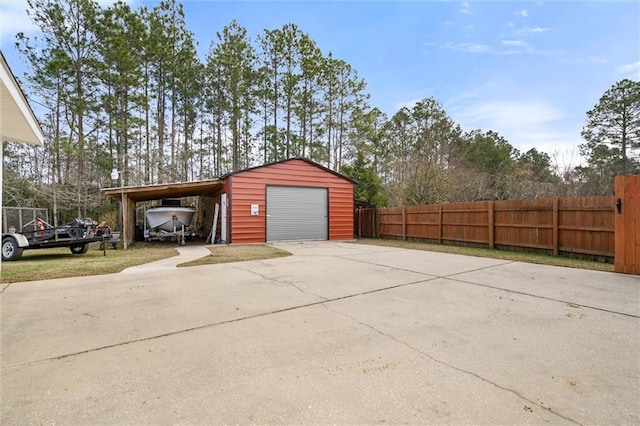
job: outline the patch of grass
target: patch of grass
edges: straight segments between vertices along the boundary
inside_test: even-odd
[[[433,244],[413,241],[407,241],[376,239],[359,239],[357,243],[428,251],[483,257],[531,263],[575,268],[610,272],[614,272],[614,265],[612,264],[580,259],[575,259],[538,253],[516,252],[511,252],[481,248]]]
[[[170,245],[158,243],[143,243],[139,242],[125,250],[116,250],[108,249],[105,257],[99,247],[99,243],[91,243],[88,253],[80,255],[73,255],[68,248],[61,248],[26,250],[18,261],[2,262],[1,283],[12,283],[17,282],[107,274],[119,272],[126,268],[178,255],[174,245]]]
[[[225,263],[276,258],[290,256],[290,252],[266,245],[221,245],[217,246],[208,247],[211,252],[208,256],[178,265],[178,267],[183,267],[205,265]]]

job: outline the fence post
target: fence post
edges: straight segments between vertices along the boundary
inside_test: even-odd
[[[376,218],[377,208],[373,208],[371,212],[371,226],[372,226],[371,230],[371,234],[372,238],[376,238],[377,229]]]
[[[490,250],[495,248],[495,201],[489,201],[488,208],[488,242]]]
[[[380,236],[380,210],[377,208],[376,207],[374,214],[375,224],[376,222],[375,229],[375,238],[379,238]]]
[[[552,237],[553,251],[553,255],[557,256],[559,253],[559,199],[554,197],[553,202],[553,207],[552,220],[553,224]]]
[[[406,236],[407,232],[406,213],[406,207],[403,206],[402,209],[402,237],[403,241],[406,241],[407,235]]]
[[[438,219],[439,233],[438,240],[439,244],[442,244],[443,240],[443,212],[441,203],[438,207]]]
[[[362,238],[362,227],[363,209],[359,209],[357,210],[358,214],[358,238]]]

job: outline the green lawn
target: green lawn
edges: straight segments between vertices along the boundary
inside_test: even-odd
[[[258,245],[225,245],[209,247],[211,254],[202,258],[189,262],[178,265],[179,267],[183,267],[234,262],[266,259],[290,256],[291,253],[271,246],[256,244]]]
[[[108,249],[105,257],[102,250],[99,250],[99,243],[91,243],[88,253],[80,255],[73,255],[68,248],[61,248],[26,250],[18,261],[3,262],[0,276],[2,283],[8,283],[80,276],[100,275],[120,272],[125,268],[150,262],[177,255],[176,245],[155,243],[137,243],[127,250],[118,250]]]
[[[580,259],[576,259],[560,256],[554,256],[545,254],[520,252],[512,252],[480,248],[422,243],[424,242],[375,239],[359,239],[357,243],[401,248],[457,254],[501,259],[524,262],[557,266],[594,270],[609,272],[614,272],[614,265],[610,263],[606,263]]]

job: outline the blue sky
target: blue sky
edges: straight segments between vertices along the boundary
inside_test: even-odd
[[[265,29],[273,29],[292,22],[314,39],[321,49],[352,64],[367,84],[371,106],[376,106],[391,116],[402,106],[410,106],[420,99],[432,96],[440,101],[451,118],[467,130],[479,129],[497,131],[522,152],[534,147],[553,156],[560,167],[576,165],[586,111],[593,107],[605,90],[622,78],[640,79],[640,1],[548,1],[544,2],[504,1],[397,1],[199,1],[185,0],[186,25],[195,33],[203,59],[217,31],[234,19],[247,29],[250,36],[255,37]],[[13,47],[15,31],[34,32],[24,12],[26,1],[1,0],[0,4],[2,36],[1,47],[11,67],[19,75],[25,69]],[[155,1],[132,1],[132,6],[154,7]]]

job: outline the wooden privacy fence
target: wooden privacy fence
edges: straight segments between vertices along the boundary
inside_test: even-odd
[[[360,237],[426,240],[430,242],[471,245],[508,250],[519,250],[532,249],[546,251],[555,255],[561,253],[586,255],[614,259],[615,246],[615,197],[585,197],[581,198],[564,198],[473,202],[355,210],[355,235]]]

